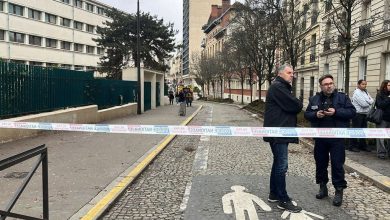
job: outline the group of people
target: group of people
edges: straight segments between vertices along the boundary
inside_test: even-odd
[[[192,106],[193,96],[193,92],[188,88],[184,88],[180,90],[174,96],[174,92],[172,90],[170,91],[169,92],[168,96],[170,104],[171,105],[173,105],[173,102],[176,97],[176,103],[179,104],[180,104],[179,115],[183,116],[186,114],[185,111],[185,107],[190,107]]]
[[[319,78],[319,84],[321,91],[315,95],[309,98],[309,103],[304,113],[305,119],[311,122],[311,127],[322,128],[349,128],[352,119],[352,126],[356,128],[367,128],[367,114],[373,105],[383,110],[383,121],[376,127],[383,128],[390,128],[390,80],[383,81],[374,101],[366,90],[367,83],[364,79],[358,81],[357,89],[353,93],[352,101],[346,94],[336,91],[332,75],[326,74]],[[340,138],[315,138],[314,155],[316,170],[316,183],[319,184],[319,193],[315,195],[317,199],[322,199],[328,196],[328,169],[329,160],[331,163],[331,173],[332,183],[335,189],[335,194],[332,202],[334,206],[341,206],[343,199],[343,190],[347,187],[347,183],[345,179],[345,172],[343,167],[345,160],[345,140]],[[292,93],[292,83],[294,76],[293,68],[289,65],[285,64],[278,69],[278,74],[269,89],[266,97],[266,101],[264,117],[264,127],[297,127],[297,114],[301,112],[303,105],[302,101],[294,97]],[[273,163],[270,178],[270,191],[268,201],[273,202],[278,202],[278,208],[287,210],[291,212],[300,212],[302,208],[293,203],[286,190],[286,175],[288,167],[288,143],[298,143],[298,138],[264,137],[264,141],[269,142],[273,156]],[[365,139],[352,139],[349,146],[347,148],[354,151],[363,150],[367,151],[369,150]],[[382,159],[388,154],[388,148],[383,138],[377,141],[377,156]]]

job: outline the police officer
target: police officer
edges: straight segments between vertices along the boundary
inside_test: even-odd
[[[319,78],[319,82],[321,91],[309,99],[309,103],[305,112],[304,117],[311,122],[312,127],[333,128],[345,128],[349,127],[350,121],[355,115],[356,111],[349,98],[343,93],[336,91],[332,75],[328,74]],[[333,206],[341,206],[343,198],[343,191],[347,186],[343,165],[345,161],[345,152],[344,139],[340,138],[315,138],[314,156],[316,164],[316,183],[320,185],[319,193],[316,196],[317,199],[322,199],[328,196],[328,190],[326,185],[329,180],[327,168],[329,163],[329,155],[331,162],[332,183],[335,188],[335,196],[333,200]]]

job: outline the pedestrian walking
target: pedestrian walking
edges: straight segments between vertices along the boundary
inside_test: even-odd
[[[352,98],[352,103],[356,110],[356,114],[352,121],[352,128],[367,128],[367,115],[374,101],[366,89],[367,85],[367,81],[360,79],[357,84],[357,87],[354,92]],[[348,150],[355,152],[359,152],[360,150],[369,152],[370,151],[364,138],[358,139],[351,139],[350,144]]]
[[[192,105],[193,95],[192,91],[188,91],[186,94],[186,101],[187,107],[191,107]]]
[[[169,92],[169,96],[168,94],[169,100],[170,105],[173,105],[173,101],[175,97],[174,98],[174,94],[172,90],[170,91]]]
[[[382,121],[378,124],[375,126],[378,128],[390,128],[390,81],[388,80],[384,80],[381,84],[380,88],[376,96],[376,100],[375,105],[378,109],[381,109],[383,113],[382,117]],[[386,159],[386,156],[389,156],[389,150],[390,148],[389,144],[389,140],[381,139],[377,139],[376,143],[377,149],[377,154],[378,158],[382,159]]]
[[[304,114],[304,117],[311,122],[312,127],[327,128],[347,128],[350,124],[350,120],[355,116],[356,111],[349,98],[344,93],[338,92],[335,88],[332,75],[327,74],[319,78],[319,84],[322,91],[309,98],[309,103]],[[328,196],[327,182],[329,181],[328,176],[328,171],[329,157],[330,155],[331,165],[332,183],[335,188],[335,195],[333,201],[333,206],[341,206],[343,198],[343,190],[347,187],[347,183],[345,179],[345,172],[343,167],[345,160],[345,154],[344,139],[338,138],[315,138],[314,155],[316,166],[316,183],[320,185],[319,193],[316,196],[317,199],[322,199]]]
[[[303,106],[301,101],[292,95],[292,88],[291,84],[293,80],[294,76],[293,68],[287,64],[283,64],[278,70],[278,75],[269,88],[266,98],[264,121],[264,127],[296,127],[297,123],[297,114],[302,111]],[[288,143],[298,143],[298,138],[264,137],[264,141],[269,142],[273,155],[273,161],[270,179],[270,191],[268,201],[271,202],[278,202],[277,207],[292,212],[300,212],[302,208],[293,204],[286,190],[286,175],[288,167]]]
[[[179,115],[181,116],[185,116],[186,114],[186,107],[185,98],[185,94],[183,90],[181,90],[178,95],[178,102],[180,103],[179,106],[180,106],[179,109]]]

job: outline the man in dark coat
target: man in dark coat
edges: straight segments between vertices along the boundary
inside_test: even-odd
[[[291,83],[293,82],[294,74],[292,67],[286,64],[280,67],[278,71],[278,75],[267,92],[264,119],[264,127],[296,127],[297,121],[297,114],[302,110],[303,106],[302,102],[293,96]],[[268,201],[273,202],[278,202],[278,208],[287,210],[291,212],[300,212],[302,208],[293,204],[286,190],[286,175],[288,167],[288,143],[298,143],[298,138],[264,137],[264,141],[269,142],[273,155],[273,162],[270,179],[270,192]]]
[[[336,91],[334,86],[333,77],[329,74],[319,77],[319,83],[322,91],[314,96],[310,97],[308,105],[304,115],[306,119],[311,122],[312,127],[321,128],[348,128],[350,124],[350,120],[355,116],[356,112],[355,108],[352,104],[350,99],[343,93]],[[345,174],[343,166],[345,161],[345,148],[344,139],[340,138],[315,138],[314,156],[316,164],[316,183],[320,185],[319,193],[316,196],[317,199],[322,199],[328,196],[328,190],[326,185],[329,180],[327,168],[329,163],[329,155],[330,155],[332,175],[332,183],[336,190],[333,202],[334,207],[342,205],[343,191],[347,186],[347,182],[345,180]]]

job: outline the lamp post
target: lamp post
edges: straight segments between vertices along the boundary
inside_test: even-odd
[[[137,0],[137,62],[137,71],[138,89],[137,108],[137,114],[141,114],[141,101],[142,97],[141,92],[141,82],[140,63],[140,15],[139,4],[139,0]]]

